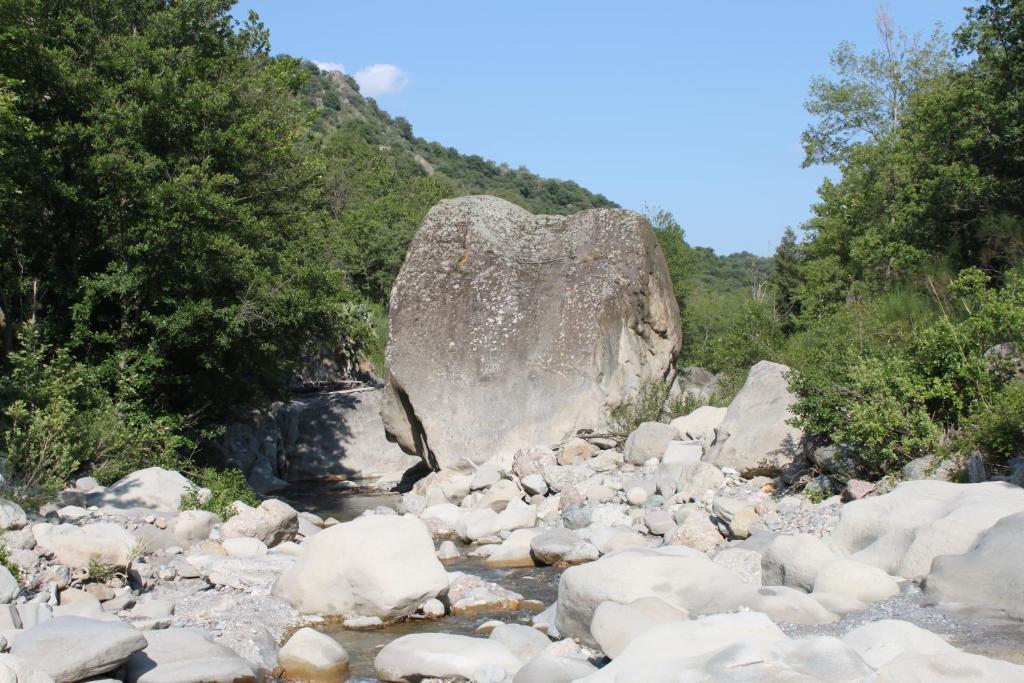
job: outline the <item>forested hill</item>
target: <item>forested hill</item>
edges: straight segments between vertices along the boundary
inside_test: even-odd
[[[487,160],[477,155],[466,155],[453,148],[415,136],[411,123],[402,117],[393,117],[379,107],[374,99],[362,96],[353,77],[337,71],[323,71],[308,60],[301,65],[310,74],[299,95],[316,113],[315,128],[325,136],[339,129],[350,129],[371,144],[385,147],[396,154],[407,166],[416,165],[429,175],[439,175],[452,182],[464,193],[496,195],[520,205],[534,213],[567,214],[587,209],[619,206],[603,195],[590,192],[573,181],[543,178],[522,167],[514,168]]]

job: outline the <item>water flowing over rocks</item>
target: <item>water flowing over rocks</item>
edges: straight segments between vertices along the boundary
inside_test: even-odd
[[[469,469],[498,453],[563,441],[579,426],[603,427],[609,410],[634,397],[643,382],[668,377],[681,344],[678,312],[665,262],[650,224],[638,213],[602,208],[568,216],[537,216],[496,197],[472,196],[442,201],[430,211],[414,237],[390,297],[387,396],[382,413],[389,436],[436,469]]]

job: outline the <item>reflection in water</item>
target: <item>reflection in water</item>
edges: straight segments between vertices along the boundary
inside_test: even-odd
[[[534,612],[519,610],[512,611],[476,612],[468,615],[448,616],[439,620],[408,620],[383,629],[368,631],[353,631],[344,629],[337,623],[327,623],[319,629],[335,638],[344,646],[350,657],[350,681],[375,681],[373,659],[382,647],[398,637],[413,633],[439,632],[474,636],[476,628],[485,622],[494,619],[506,622],[528,623]],[[333,517],[341,522],[350,521],[366,511],[381,506],[394,508],[399,499],[398,494],[386,494],[357,492],[343,482],[318,482],[293,486],[282,493],[282,497],[299,510],[312,512],[324,518]],[[559,571],[549,567],[510,569],[487,568],[482,561],[464,558],[445,563],[446,569],[472,574],[549,606],[556,599]],[[471,550],[471,546],[459,546],[463,554]]]

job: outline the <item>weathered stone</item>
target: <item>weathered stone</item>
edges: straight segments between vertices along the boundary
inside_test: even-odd
[[[803,457],[802,444],[803,435],[801,430],[787,423],[793,416],[790,407],[797,398],[790,391],[784,375],[790,370],[787,366],[762,360],[750,369],[745,383],[730,405],[724,419],[717,429],[715,439],[706,456],[707,461],[720,467],[732,467],[745,477],[760,475],[776,475]]]
[[[925,582],[925,593],[928,600],[945,608],[1016,620],[1024,619],[1024,590],[1021,590],[1021,569],[1024,565],[1024,511],[1004,517],[980,535],[976,543],[966,553],[935,556],[931,566],[931,571]]]
[[[27,516],[20,506],[15,502],[5,499],[0,499],[0,531],[14,530],[21,529],[27,525]]]
[[[715,563],[728,569],[742,581],[747,584],[760,587],[763,583],[762,576],[762,555],[758,551],[737,547],[730,547],[724,549],[716,554],[713,560]]]
[[[219,519],[215,514],[202,510],[188,510],[182,512],[175,521],[173,527],[175,536],[182,544],[189,544],[209,538],[212,529]]]
[[[676,429],[667,424],[656,422],[646,422],[641,424],[627,437],[623,450],[625,462],[640,465],[653,458],[661,458],[668,448],[671,441],[677,437]]]
[[[584,678],[596,672],[597,668],[584,658],[543,654],[526,663],[516,674],[513,683],[571,683]]]
[[[843,642],[854,649],[869,666],[876,669],[905,654],[926,655],[938,655],[956,652],[956,648],[949,644],[939,636],[909,622],[897,620],[886,619],[865,624],[847,633],[843,638]]]
[[[519,529],[512,532],[510,536],[499,545],[485,560],[485,564],[489,567],[534,567],[535,563],[531,551],[531,541],[542,532],[536,529]]]
[[[787,586],[808,591],[813,589],[815,580],[822,568],[840,558],[820,539],[809,534],[776,536],[763,551],[762,560],[763,582],[765,586]]]
[[[650,224],[637,214],[619,210],[595,209],[568,217],[533,216],[506,201],[491,197],[472,196],[442,201],[430,211],[414,238],[391,295],[387,398],[382,413],[387,431],[407,452],[418,454],[434,468],[467,468],[466,458],[481,462],[497,452],[559,442],[581,425],[603,427],[610,409],[633,399],[643,383],[667,376],[680,346],[679,319],[668,272]]]
[[[677,485],[677,497],[687,500],[703,498],[710,491],[715,492],[723,483],[725,479],[724,475],[718,467],[707,462],[698,461],[681,465]]]
[[[65,524],[57,525],[37,524],[32,527],[32,531],[39,548],[53,554],[58,562],[71,567],[85,569],[92,563],[103,565],[123,567],[128,564],[137,541],[135,536],[118,525],[110,523],[97,523],[80,526]]]
[[[717,528],[711,521],[706,514],[692,514],[683,519],[674,530],[665,537],[665,544],[685,546],[703,552],[707,552],[722,542],[723,538]]]
[[[521,484],[525,492],[531,495],[545,495],[548,491],[548,487],[543,477],[540,473],[534,473],[521,478]]]
[[[756,511],[756,503],[748,499],[729,498],[722,496],[716,496],[711,510],[719,522],[720,526],[727,535],[737,539],[744,539],[750,536],[751,531],[755,524],[759,522],[760,518]]]
[[[407,471],[418,463],[417,459],[406,454],[395,444],[386,439],[380,416],[383,390],[370,388],[305,395],[290,402],[275,405],[269,410],[253,411],[246,420],[230,425],[222,436],[214,441],[222,463],[241,469],[254,489],[265,496],[279,490],[291,482],[342,476],[351,480],[365,480],[382,487],[398,482]]]
[[[448,587],[447,573],[435,555],[433,542],[426,527],[416,518],[378,515],[361,517],[325,530],[305,542],[305,552],[292,567],[283,573],[274,586],[274,594],[286,599],[300,612],[358,616],[377,616],[390,619],[410,614],[427,599],[443,595]]]
[[[77,681],[108,672],[120,666],[134,653],[146,648],[146,640],[139,631],[129,624],[117,620],[103,621],[73,616],[65,616],[42,622],[18,635],[11,649],[12,654],[36,666],[59,683],[66,681]]]
[[[892,575],[919,581],[928,575],[936,556],[961,554],[970,550],[984,532],[1005,516],[1024,511],[1024,489],[1004,482],[990,482],[975,484],[955,484],[947,482],[923,480],[902,483],[889,493],[851,502],[842,506],[840,520],[831,536],[838,548],[856,560],[870,564]]]
[[[256,673],[251,665],[226,646],[212,642],[207,634],[197,630],[181,629],[162,629],[145,632],[145,649],[131,656],[125,666],[125,682],[130,683],[238,683],[256,680]]]
[[[610,658],[617,658],[633,638],[659,624],[685,619],[689,616],[686,611],[673,606],[656,597],[645,597],[623,604],[610,601],[601,602],[595,609],[590,627],[591,633],[603,652]]]
[[[278,652],[277,658],[287,680],[315,683],[331,683],[345,679],[350,658],[342,645],[332,638],[309,628],[302,628],[295,632]]]
[[[560,445],[557,460],[557,464],[565,466],[579,464],[585,462],[594,456],[598,452],[597,448],[587,441],[578,437],[574,437]]]
[[[259,507],[252,508],[248,506],[225,522],[221,529],[221,538],[249,537],[259,539],[269,547],[280,543],[293,540],[298,532],[298,512],[285,502],[275,499],[268,499],[260,503]]]
[[[181,496],[193,487],[192,483],[178,472],[158,467],[151,467],[133,472],[119,480],[105,490],[88,495],[89,504],[97,506],[101,509],[121,510],[144,509],[165,512],[174,512],[178,511]]]
[[[878,602],[899,593],[899,586],[896,580],[878,568],[851,560],[841,559],[824,565],[816,575],[813,588],[815,592],[822,592],[840,595],[864,602]]]
[[[874,492],[876,485],[870,482],[854,479],[849,479],[841,493],[841,500],[844,502],[849,502],[853,500],[859,500]]]
[[[385,645],[375,658],[374,665],[377,678],[383,681],[398,682],[428,678],[476,680],[475,676],[481,667],[491,665],[499,667],[509,679],[513,678],[522,665],[519,659],[504,645],[494,640],[442,633],[418,633],[400,637]]]
[[[506,646],[520,661],[525,662],[541,654],[545,649],[551,645],[551,641],[538,630],[526,625],[500,623],[490,633],[488,638]]]
[[[679,438],[683,440],[692,440],[699,441],[705,449],[713,442],[716,430],[725,418],[728,408],[709,406],[701,406],[689,414],[673,419],[670,424],[677,432]]]
[[[532,553],[535,559],[542,564],[560,567],[570,566],[596,560],[599,555],[597,548],[582,538],[577,534],[567,529],[551,529],[533,537],[530,544]]]

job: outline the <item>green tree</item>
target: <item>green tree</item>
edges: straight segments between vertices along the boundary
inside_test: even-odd
[[[695,260],[691,249],[685,240],[685,232],[671,213],[662,209],[649,209],[646,214],[654,229],[659,245],[664,256],[672,282],[675,298],[679,308],[681,318],[685,319],[687,315],[688,300],[691,289]]]
[[[230,17],[230,0],[99,0],[85,4],[24,0],[0,0],[0,25],[5,33],[0,72],[13,97],[14,114],[32,126],[31,144],[24,157],[36,166],[0,218],[7,266],[0,286],[8,318],[16,326],[35,316],[49,342],[68,345],[77,357],[96,366],[106,384],[128,371],[142,378],[135,388],[150,405],[211,417],[279,391],[293,362],[315,340],[357,331],[359,316],[342,276],[326,262],[330,235],[322,194],[323,165],[310,146],[307,115],[294,97],[304,78],[296,60],[270,57],[267,32],[253,15],[241,25]]]
[[[792,333],[795,328],[795,321],[800,317],[800,299],[803,280],[801,267],[802,263],[802,252],[795,233],[791,228],[787,227],[772,259],[772,269],[768,280],[773,290],[782,320],[782,331],[787,334]]]
[[[805,104],[807,111],[819,120],[804,131],[802,138],[805,154],[804,167],[819,163],[834,164],[847,159],[851,148],[864,141],[880,143],[890,136],[900,124],[908,98],[919,84],[951,68],[952,57],[947,38],[937,27],[929,39],[922,42],[920,36],[909,37],[894,27],[892,19],[883,8],[876,14],[876,25],[882,46],[865,55],[857,54],[854,44],[843,42],[832,53],[830,61],[835,73],[835,78],[817,77],[812,80],[809,98]]]

